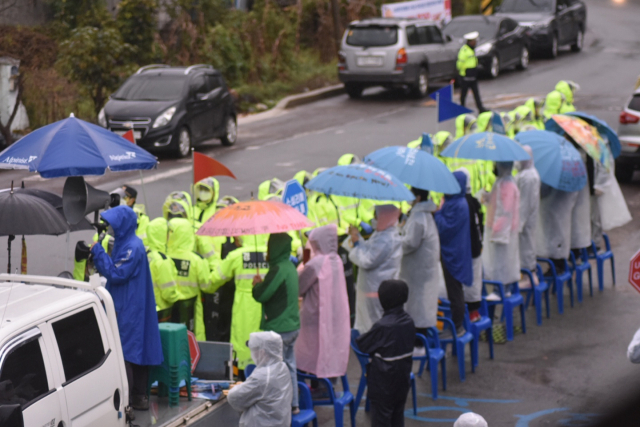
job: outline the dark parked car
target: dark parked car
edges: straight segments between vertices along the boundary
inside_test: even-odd
[[[170,151],[181,157],[188,156],[192,146],[213,138],[219,138],[223,145],[233,145],[237,138],[237,119],[234,101],[220,72],[208,65],[195,65],[188,67],[171,67],[164,65],[152,65],[141,68],[124,83],[110,98],[100,113],[98,118],[101,125],[117,133],[122,134],[132,127],[137,144],[150,151]]]
[[[479,32],[479,39],[475,51],[478,58],[480,71],[493,78],[497,77],[500,71],[514,66],[522,70],[526,69],[529,64],[529,56],[528,39],[526,33],[526,29],[510,18],[498,16],[471,15],[455,17],[443,30],[444,34],[454,39],[462,39],[464,34],[475,31]]]
[[[640,168],[640,89],[636,89],[631,97],[625,105],[619,117],[618,135],[621,143],[621,151],[620,155],[616,160],[615,171],[618,181],[623,182],[630,182],[633,177],[634,171]]]
[[[580,51],[583,46],[584,34],[586,30],[586,5],[580,0],[504,0],[498,9],[497,15],[506,16],[513,18],[528,29],[532,50],[544,52],[552,58],[556,57],[560,46],[570,45],[572,50],[576,52]]]

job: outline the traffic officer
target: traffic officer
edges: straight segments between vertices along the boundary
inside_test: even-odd
[[[267,274],[269,267],[266,257],[267,247],[264,241],[258,243],[253,236],[247,236],[243,238],[235,237],[234,242],[237,249],[231,250],[223,260],[211,271],[209,287],[203,290],[207,292],[218,292],[226,287],[233,281],[235,285],[231,322],[231,342],[237,355],[238,369],[243,371],[247,365],[252,363],[251,353],[246,344],[251,333],[260,330],[262,307],[252,296],[252,280],[258,273],[263,278]]]
[[[473,93],[477,109],[481,113],[485,110],[482,104],[477,83],[478,69],[478,61],[474,50],[477,44],[477,40],[479,36],[479,32],[475,31],[464,35],[466,42],[459,51],[456,65],[460,76],[460,84],[461,88],[460,95],[460,103],[464,107],[468,90],[471,89]]]
[[[538,130],[545,130],[544,122],[544,118],[542,113],[544,105],[544,100],[532,98],[529,98],[524,105],[528,107],[533,113],[533,123]]]
[[[544,106],[544,110],[543,114],[546,120],[555,114],[562,114],[575,111],[576,110],[573,104],[574,98],[574,92],[579,89],[579,85],[571,81],[566,81],[562,80],[556,84],[555,89],[546,96]]]
[[[460,115],[456,117],[455,125],[456,131],[455,135],[455,139],[458,139],[462,137],[476,132],[477,126],[477,118],[472,114],[466,113]]]
[[[166,252],[168,228],[167,221],[163,218],[157,218],[149,222],[147,229],[147,239],[148,243],[147,256],[149,262],[158,318],[158,322],[167,322],[171,321],[172,315],[172,307],[180,298],[176,284],[177,271],[174,261],[165,255]]]

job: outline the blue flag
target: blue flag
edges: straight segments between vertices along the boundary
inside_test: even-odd
[[[469,113],[473,111],[461,105],[455,103],[451,101],[440,99],[438,105],[438,122],[441,122],[449,120],[463,114]]]
[[[492,125],[492,130],[495,134],[496,133],[503,135],[506,135],[506,127],[504,122],[502,118],[499,113],[495,112],[492,114],[491,127]]]
[[[423,132],[422,137],[421,146],[420,144],[421,149],[429,153],[429,154],[433,154],[433,143],[428,133],[424,133]]]
[[[429,95],[433,100],[438,100],[438,98],[441,100],[445,100],[451,102],[453,102],[453,85],[448,85],[436,91]]]

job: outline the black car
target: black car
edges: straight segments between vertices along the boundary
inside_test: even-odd
[[[195,65],[188,67],[171,67],[164,65],[152,65],[141,68],[124,83],[110,98],[100,113],[98,118],[101,125],[121,135],[132,127],[137,144],[150,151],[170,151],[180,157],[188,156],[192,146],[213,138],[219,138],[223,145],[232,146],[237,140],[237,119],[234,101],[220,72],[208,65]]]
[[[532,50],[545,53],[552,58],[556,57],[560,46],[570,46],[573,51],[577,52],[582,51],[584,36],[586,29],[586,5],[580,0],[504,0],[497,10],[497,15],[511,17],[528,29]]]
[[[459,16],[448,23],[443,30],[444,34],[454,39],[462,39],[465,34],[476,31],[480,34],[475,50],[478,61],[478,69],[484,74],[493,78],[497,77],[500,71],[514,66],[522,70],[526,69],[529,64],[529,55],[528,40],[525,29],[512,19],[507,17],[477,15]]]

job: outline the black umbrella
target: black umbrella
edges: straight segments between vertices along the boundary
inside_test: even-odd
[[[15,239],[15,235],[59,235],[65,233],[69,230],[69,226],[64,218],[51,204],[40,198],[27,194],[17,192],[12,189],[10,191],[0,193],[0,236],[9,236],[8,245],[8,271],[10,274],[11,266],[11,241]]]
[[[50,204],[64,217],[62,197],[54,193],[39,189],[23,187],[14,191],[17,193],[21,193],[34,196],[44,200]],[[83,218],[78,224],[70,225],[69,227],[69,231],[74,232],[74,231],[93,230],[94,228],[86,218]]]

